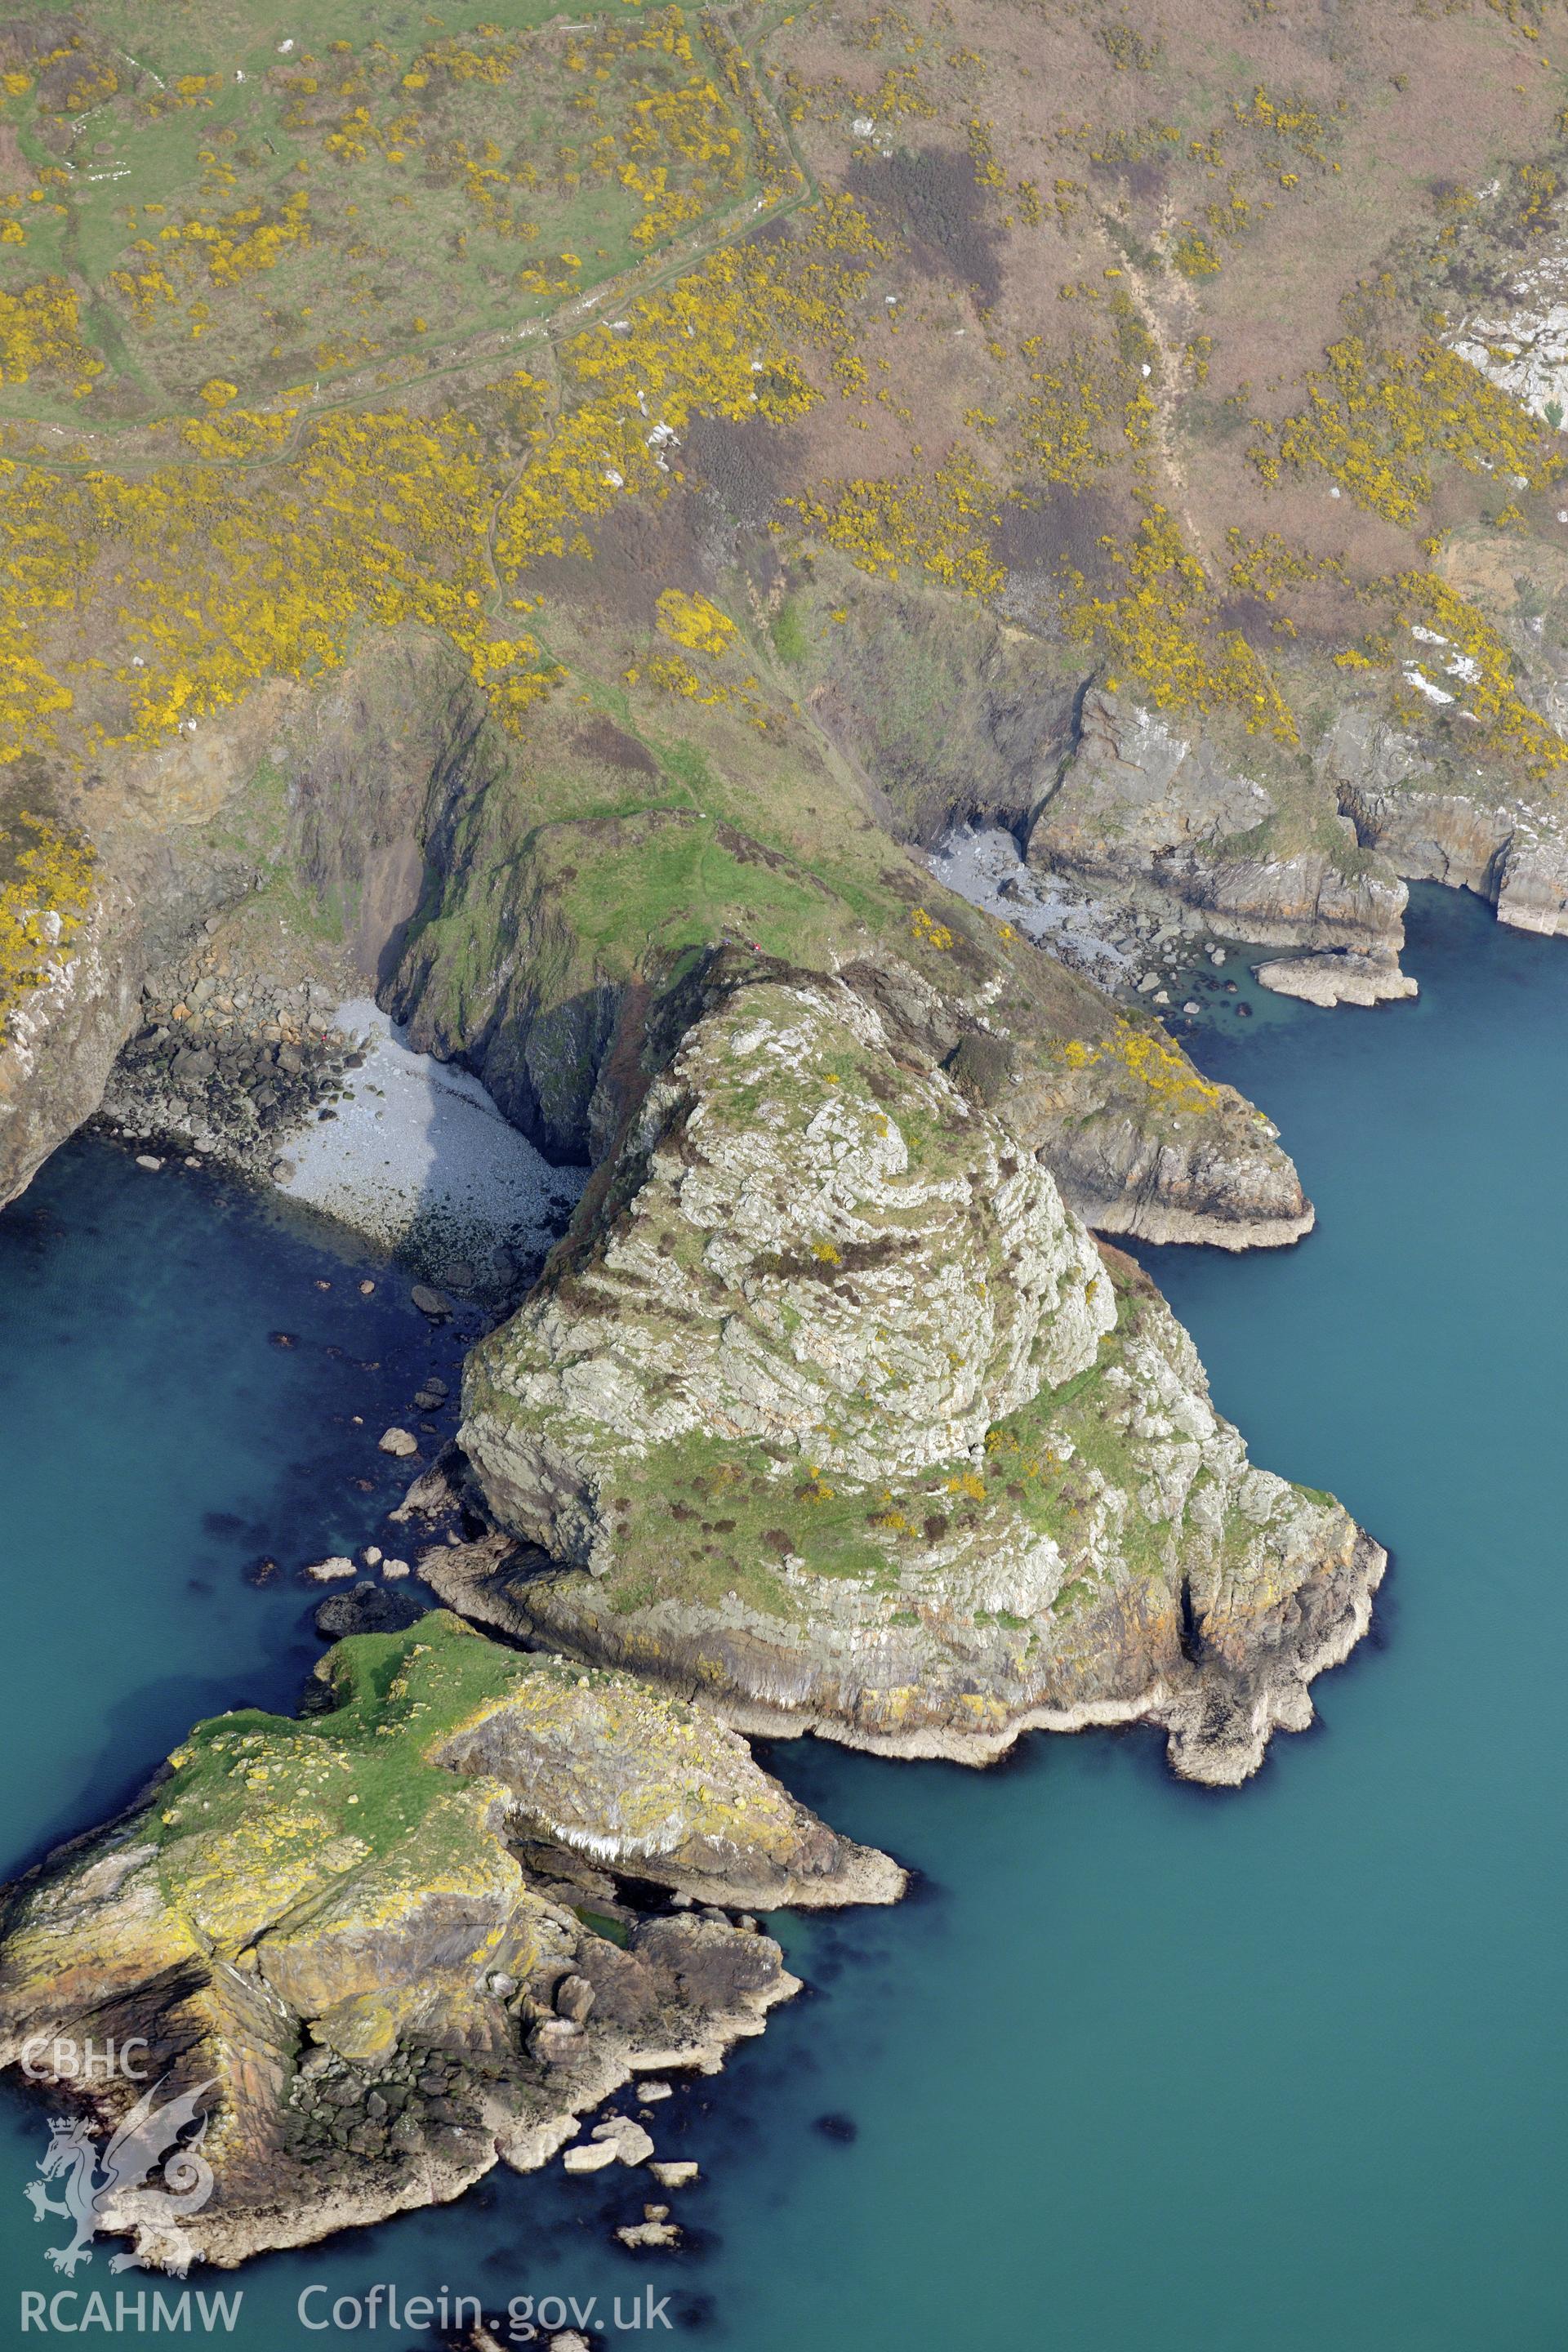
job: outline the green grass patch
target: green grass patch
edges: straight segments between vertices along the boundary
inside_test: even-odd
[[[794,598],[786,598],[769,624],[770,636],[778,657],[790,667],[801,667],[808,658],[810,648],[798,605]]]

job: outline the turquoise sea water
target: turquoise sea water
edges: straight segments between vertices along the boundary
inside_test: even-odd
[[[264,2352],[348,2340],[423,2347],[420,2328],[303,2326],[297,2297],[315,2318],[380,2281],[477,2295],[502,2326],[511,2296],[593,2298],[608,2343],[650,2279],[676,2325],[637,2336],[732,2352],[899,2352],[907,2346],[1097,2352],[1553,2352],[1563,2344],[1564,1738],[1561,1664],[1568,1641],[1568,1242],[1561,1210],[1568,1157],[1568,944],[1507,935],[1471,900],[1418,892],[1410,930],[1420,1003],[1367,1013],[1267,1004],[1250,1023],[1222,1010],[1195,1049],[1277,1118],[1321,1212],[1302,1248],[1236,1261],[1198,1250],[1148,1255],[1258,1459],[1342,1496],[1395,1556],[1375,1641],[1318,1687],[1323,1720],[1237,1794],[1176,1785],[1147,1735],[1035,1740],[994,1772],[884,1763],[801,1742],[772,1757],[807,1801],[922,1874],[901,1910],[783,1928],[809,1990],[718,2077],[658,2111],[663,2150],[701,2158],[705,2180],[675,2200],[692,2237],[675,2260],[628,2256],[606,2239],[647,2193],[637,2179],[492,2179],[458,2206],[248,2268],[233,2342]],[[430,1345],[393,1285],[362,1313],[352,1269],[198,1180],[146,1179],[97,1145],[77,1144],[0,1223],[0,1405],[10,1680],[0,1720],[0,1864],[103,1815],[199,1712],[240,1700],[286,1701],[315,1653],[298,1586],[247,1587],[241,1570],[262,1549],[290,1559],[372,1531],[381,1500],[350,1486],[371,1448],[332,1415],[403,1406],[396,1348]],[[0,2112],[0,2340],[21,2342],[18,2292],[56,2285],[21,2189],[43,2141],[39,2114],[14,2100]],[[77,2281],[111,2288],[101,2256]]]

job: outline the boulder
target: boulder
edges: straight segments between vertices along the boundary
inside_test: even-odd
[[[357,1585],[352,1593],[335,1593],[319,1604],[313,1618],[317,1632],[331,1642],[355,1634],[393,1633],[407,1628],[426,1613],[422,1604],[411,1595],[387,1592],[383,1587],[368,1581]]]
[[[310,1580],[321,1582],[327,1582],[354,1577],[357,1572],[353,1560],[342,1556],[330,1556],[307,1566],[303,1572]]]
[[[595,2126],[592,2134],[594,2141],[609,2147],[617,2160],[629,2168],[640,2166],[653,2155],[655,2144],[651,2137],[642,2126],[628,2118],[616,2116]]]

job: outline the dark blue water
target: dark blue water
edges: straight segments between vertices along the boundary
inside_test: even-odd
[[[1149,1255],[1259,1460],[1340,1493],[1395,1555],[1378,1640],[1319,1687],[1322,1720],[1236,1795],[1177,1786],[1145,1735],[1037,1741],[993,1773],[878,1762],[804,1742],[773,1757],[808,1801],[925,1874],[902,1910],[784,1928],[810,1990],[719,2078],[659,2111],[664,2151],[700,2157],[704,2183],[677,2198],[691,2242],[663,2265],[607,2242],[647,2191],[635,2180],[496,2179],[456,2208],[248,2268],[235,2342],[266,2352],[346,2340],[423,2346],[422,2328],[306,2328],[297,2297],[321,2281],[311,2317],[381,2282],[474,2294],[504,2324],[509,2297],[594,2297],[602,2326],[654,2282],[676,2326],[637,2335],[732,2352],[891,2352],[907,2345],[1133,2352],[1556,2352],[1563,2344],[1564,1734],[1560,1686],[1568,1627],[1568,1244],[1560,1210],[1568,1160],[1568,944],[1508,935],[1474,901],[1418,892],[1410,930],[1420,1003],[1367,1013],[1274,1005],[1248,1023],[1222,1012],[1196,1050],[1277,1118],[1321,1211],[1319,1232],[1300,1250],[1234,1260],[1194,1250]],[[0,1223],[0,1375],[13,1680],[0,1725],[5,1854],[102,1815],[198,1713],[242,1699],[286,1700],[313,1652],[298,1587],[248,1588],[241,1570],[258,1549],[293,1557],[373,1532],[382,1497],[359,1493],[367,1444],[331,1415],[403,1407],[409,1382],[354,1367],[426,1340],[397,1291],[362,1307],[350,1269],[232,1200],[74,1146]],[[54,2284],[20,2190],[42,2140],[37,2116],[13,2105],[0,2131],[1,2294]]]

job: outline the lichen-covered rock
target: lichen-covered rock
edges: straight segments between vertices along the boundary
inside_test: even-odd
[[[939,1071],[895,1073],[878,1016],[847,984],[805,982],[739,990],[694,1029],[667,1076],[652,1088],[625,1157],[642,1171],[633,1201],[607,1223],[591,1263],[544,1285],[469,1363],[462,1442],[511,1525],[574,1562],[604,1573],[617,1559],[616,1483],[656,1448],[731,1442],[811,1462],[814,1475],[900,1481],[981,1444],[995,1419],[1088,1367],[1114,1317],[1110,1290],[1084,1230],[1063,1212],[1052,1179]]]
[[[1016,1139],[1049,1170],[1064,1200],[1096,1231],[1160,1242],[1203,1242],[1231,1249],[1287,1245],[1311,1229],[1314,1213],[1272,1121],[1234,1089],[1205,1077],[1151,1013],[1121,1011],[1037,950],[1016,948],[1004,984],[976,991],[963,1013],[901,959],[860,957],[842,967],[841,976],[877,1010],[892,1055],[901,1065],[941,1066],[966,1096],[994,1114]]]
[[[624,1916],[624,1949],[531,1878],[510,1841],[553,1841],[711,1902],[896,1900],[904,1879],[889,1859],[837,1838],[756,1767],[740,1737],[693,1707],[608,1675],[504,1651],[438,1612],[407,1633],[349,1640],[321,1662],[327,1705],[295,1720],[240,1712],[197,1726],[137,1811],[57,1854],[5,1893],[0,1960],[0,2064],[15,2064],[27,2044],[142,2035],[165,2098],[205,2084],[204,2155],[214,2193],[175,2232],[135,2223],[147,2259],[176,2267],[194,2258],[224,2263],[455,2194],[503,2155],[523,2169],[542,2163],[634,2069],[716,2064],[734,2036],[759,2031],[768,2007],[795,1990],[773,1941],[713,1916]],[[135,2086],[66,2082],[58,2088],[117,2123]]]
[[[1290,1244],[1311,1230],[1316,1213],[1270,1119],[1234,1089],[1204,1077],[1159,1025],[1121,1015],[1093,1042],[1066,1036],[1056,1043],[1049,1069],[1021,1071],[1016,1087],[999,1097],[996,1112],[1012,1133],[1051,1169],[1064,1199],[1096,1232],[1160,1243],[1201,1243],[1235,1251]]]
[[[843,982],[802,979],[738,990],[698,1024],[651,1094],[605,1194],[532,1298],[469,1360],[462,1438],[495,1516],[567,1572],[437,1549],[421,1565],[454,1606],[705,1696],[746,1727],[808,1729],[895,1752],[993,1757],[1026,1727],[1147,1717],[1167,1725],[1180,1769],[1229,1780],[1256,1768],[1273,1726],[1307,1719],[1306,1683],[1363,1633],[1384,1557],[1338,1505],[1252,1467],[1238,1434],[1214,1412],[1193,1347],[1135,1267],[1095,1247],[1043,1170],[942,1073],[896,1062],[867,999]]]
[[[533,1662],[498,1695],[473,1708],[432,1753],[446,1769],[494,1780],[506,1790],[512,1816],[532,1837],[549,1839],[608,1868],[660,1884],[703,1901],[762,1907],[895,1900],[903,1889],[903,1874],[885,1856],[837,1835],[756,1765],[743,1738],[711,1717],[617,1673],[549,1673]]]

